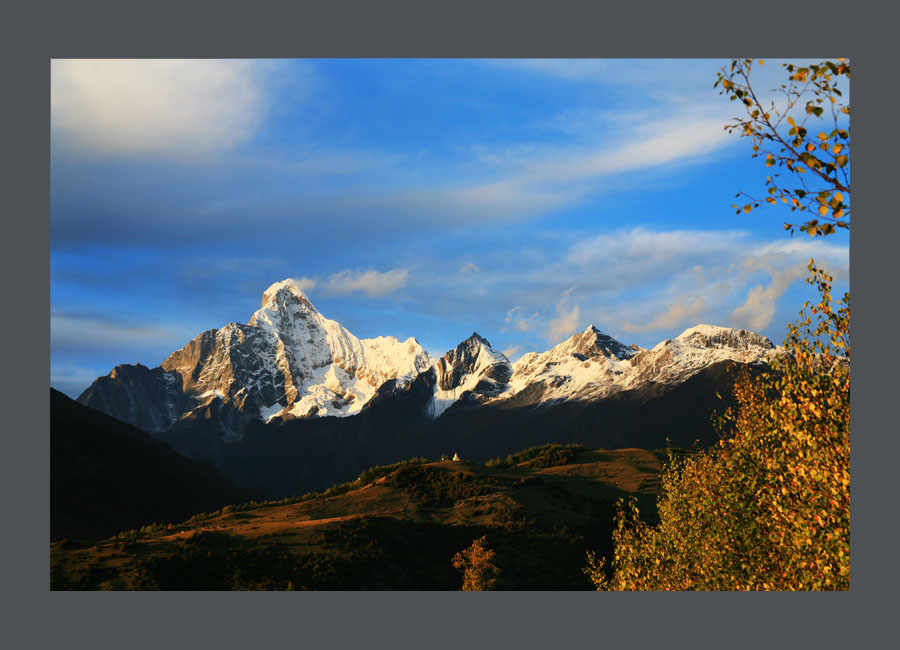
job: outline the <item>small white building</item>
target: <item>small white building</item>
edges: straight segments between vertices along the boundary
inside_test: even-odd
[[[457,453],[454,453],[452,460],[455,461],[459,461],[461,460],[458,455]]]

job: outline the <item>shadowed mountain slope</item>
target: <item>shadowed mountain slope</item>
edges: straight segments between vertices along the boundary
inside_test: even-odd
[[[237,487],[207,463],[185,458],[144,432],[93,409],[86,407],[51,389],[50,394],[50,517],[51,541],[65,538],[100,539],[124,530],[156,522],[164,523],[181,521],[195,513],[249,500],[257,493]]]
[[[182,423],[158,436],[183,454],[208,461],[237,484],[259,490],[271,498],[282,498],[353,479],[366,468],[416,456],[437,457],[458,452],[463,459],[483,462],[493,457],[506,455],[534,445],[550,443],[577,443],[610,449],[627,447],[662,448],[668,444],[690,449],[696,440],[702,447],[719,439],[711,415],[726,405],[715,393],[729,396],[736,364],[723,362],[704,369],[677,386],[651,384],[618,393],[600,401],[518,405],[512,400],[489,405],[461,399],[436,420],[428,416],[435,375],[425,372],[408,385],[386,384],[360,414],[351,418],[298,419],[280,423],[250,422],[237,443],[223,443],[202,421]]]

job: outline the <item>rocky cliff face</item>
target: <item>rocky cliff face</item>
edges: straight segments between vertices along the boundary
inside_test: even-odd
[[[167,429],[182,413],[191,409],[195,405],[191,397],[184,392],[181,375],[158,368],[149,369],[142,365],[117,365],[108,375],[98,378],[79,396],[78,401],[125,422],[132,424],[146,431],[161,431]]]
[[[449,407],[460,400],[470,403],[482,403],[485,399],[498,396],[506,391],[513,374],[512,366],[503,354],[492,349],[488,340],[475,333],[470,337],[462,342],[454,349],[447,352],[435,365],[437,379],[435,387],[433,417],[438,417]]]

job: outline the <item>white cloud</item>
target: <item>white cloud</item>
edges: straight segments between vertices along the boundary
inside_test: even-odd
[[[514,345],[509,346],[503,350],[502,349],[502,354],[509,360],[514,363],[522,354],[523,349],[521,345]]]
[[[575,287],[571,287],[562,293],[556,307],[557,316],[548,323],[545,338],[552,343],[558,342],[567,337],[577,330],[580,324],[580,311],[578,303],[570,306],[570,296]]]
[[[806,265],[812,257],[839,281],[848,279],[848,249],[822,240],[796,239],[771,242],[755,242],[744,232],[686,231],[656,232],[639,228],[602,236],[574,246],[566,259],[579,271],[582,298],[613,307],[590,313],[606,325],[627,332],[663,332],[707,322],[761,331],[774,325],[780,299],[791,286],[807,274]],[[605,291],[602,283],[591,284],[582,278],[601,278],[612,291]],[[559,283],[571,281],[571,277],[559,277]]]
[[[685,165],[704,162],[735,143],[735,138],[728,135],[721,126],[731,117],[729,112],[692,107],[676,109],[669,113],[644,120],[624,117],[613,141],[603,140],[571,147],[555,145],[521,145],[512,154],[507,146],[492,152],[485,144],[476,146],[478,160],[487,163],[488,181],[460,182],[454,187],[434,188],[424,193],[413,193],[402,198],[407,207],[413,207],[418,198],[433,215],[436,204],[457,222],[462,214],[478,220],[525,219],[579,202],[592,193],[614,189],[606,180],[615,177],[615,188],[623,187],[621,175],[653,169],[667,169],[677,162],[679,170]]]
[[[695,161],[734,142],[722,128],[722,116],[693,115],[642,123],[616,144],[603,146],[580,154],[572,152],[534,163],[523,180],[530,182],[547,182],[566,183],[656,167],[677,161],[683,163]]]
[[[744,269],[749,272],[764,268],[780,260],[804,260],[806,264],[811,259],[815,259],[819,265],[824,265],[836,280],[844,280],[849,278],[848,251],[846,247],[833,244],[824,239],[801,236],[781,241],[777,241],[755,247],[744,262]]]
[[[304,276],[299,278],[293,278],[291,279],[295,287],[299,289],[302,293],[307,293],[313,289],[314,289],[317,284],[316,279],[309,278]]]
[[[508,325],[500,331],[514,330],[524,332],[532,330],[534,326],[534,321],[540,316],[539,311],[527,316],[525,310],[520,306],[516,306],[506,312],[505,321]]]
[[[708,308],[706,301],[700,296],[692,296],[681,294],[676,301],[667,306],[665,311],[648,322],[637,324],[626,322],[621,328],[627,332],[639,332],[661,330],[698,324],[702,320],[701,316]]]
[[[346,270],[330,275],[324,286],[328,292],[339,295],[358,292],[363,293],[370,297],[380,297],[393,292],[405,286],[407,281],[408,269],[402,268],[396,268],[382,273],[374,270]]]
[[[747,248],[748,232],[733,230],[727,231],[681,230],[658,231],[640,227],[627,230],[620,230],[596,236],[572,246],[565,261],[581,268],[602,268],[612,270],[623,268],[623,263],[658,270],[685,267],[690,259],[695,261],[693,267],[697,266],[696,260],[726,255],[737,249]]]
[[[712,85],[719,71],[730,66],[731,59],[654,59],[491,59],[483,62],[493,67],[519,70],[562,81],[609,86],[622,92],[634,91],[655,98],[658,102],[695,104],[704,96],[721,99]],[[752,74],[755,92],[763,105],[785,98],[777,89],[788,79],[781,63],[786,61],[765,59],[764,65],[754,64]],[[808,65],[819,62],[823,59],[794,59],[789,62],[799,65]],[[845,99],[849,99],[849,83],[840,84]]]
[[[439,187],[416,191],[397,197],[407,209],[443,217],[453,223],[464,223],[469,224],[482,222],[486,217],[493,220],[522,220],[565,205],[577,197],[567,195],[556,188],[543,183],[543,178],[532,184],[525,175],[484,183],[480,182],[473,184],[461,183],[454,187]]]
[[[774,242],[756,248],[742,260],[740,268],[740,279],[749,278],[755,274],[764,273],[771,277],[768,285],[757,284],[748,289],[745,301],[730,314],[732,326],[756,330],[761,330],[771,325],[777,308],[777,301],[793,283],[808,275],[807,265],[810,259],[815,259],[819,266],[826,269],[838,282],[849,278],[847,249],[823,241],[807,238],[793,238],[787,241]]]
[[[443,225],[466,227],[476,224],[526,220],[580,202],[588,195],[638,180],[636,175],[623,179],[623,173],[695,163],[737,141],[721,129],[733,110],[713,92],[710,102],[683,106],[669,93],[662,103],[643,93],[636,104],[606,108],[595,116],[604,126],[571,146],[544,137],[553,124],[570,121],[565,115],[548,117],[549,127],[541,128],[538,142],[526,141],[464,145],[476,154],[463,164],[431,168],[421,184],[410,185],[404,170],[404,184],[372,182],[370,171],[379,170],[389,177],[410,160],[391,152],[314,150],[288,160],[268,160],[263,156],[246,159],[243,164],[255,175],[267,170],[290,177],[298,195],[286,198],[279,209],[305,214],[331,213],[350,220],[377,214],[394,224],[422,226],[422,214]],[[162,154],[184,156],[227,150],[252,138],[267,112],[275,81],[269,69],[282,63],[266,61],[55,60],[51,67],[51,112],[54,143],[69,143],[83,150],[119,154]],[[682,65],[676,61],[553,61],[499,62],[506,65],[581,71],[575,76],[590,77],[589,70],[604,72],[598,79],[631,85],[635,74],[654,75],[674,87],[683,82],[685,73],[675,81],[671,71]],[[245,203],[244,191],[205,200],[201,214],[222,226],[220,214],[241,215],[260,206]],[[342,195],[319,195],[320,187],[312,177],[325,174],[359,176],[355,190]],[[717,110],[709,108],[713,103],[726,106]]]
[[[550,244],[539,249],[523,249],[513,245],[495,250],[474,287],[460,282],[457,275],[421,269],[410,298],[421,304],[421,309],[454,318],[460,313],[476,313],[499,334],[516,334],[514,342],[532,350],[541,338],[555,344],[589,322],[626,342],[649,346],[701,322],[750,328],[775,339],[782,335],[781,327],[796,315],[785,297],[785,292],[801,291],[799,274],[812,257],[841,283],[848,278],[849,249],[824,238],[779,238],[773,241],[760,240],[745,231],[683,230],[655,230],[639,227],[614,231],[579,241],[572,235],[548,235]],[[466,257],[451,262],[458,268]]]
[[[787,269],[772,271],[770,283],[765,287],[757,285],[749,289],[745,302],[734,310],[731,315],[731,322],[733,326],[757,331],[765,329],[771,324],[775,314],[777,301],[794,281],[798,280],[807,274],[806,263],[799,263]]]
[[[273,63],[262,61],[207,60],[85,60],[64,59],[51,61],[51,122],[52,130],[80,149],[109,154],[196,154],[226,150],[250,138],[256,130],[267,108],[264,78],[266,69]]]
[[[549,130],[578,137],[575,146],[541,145],[533,142],[505,143],[497,146],[477,145],[475,151],[479,160],[508,170],[505,183],[530,191],[564,195],[574,202],[581,194],[598,190],[597,182],[604,177],[665,166],[677,161],[681,165],[700,162],[726,147],[740,145],[721,127],[735,115],[735,106],[722,99],[712,85],[717,70],[729,60],[685,61],[670,59],[634,60],[609,60],[523,59],[519,60],[492,60],[485,62],[489,66],[524,71],[557,79],[594,85],[603,90],[604,98],[601,109],[570,108],[534,126],[542,132]]]
[[[612,84],[623,87],[660,88],[659,93],[684,91],[684,87],[711,86],[710,78],[714,79],[720,63],[713,60],[708,61],[708,65],[699,65],[695,59],[688,62],[676,59],[494,59],[486,61],[490,66],[521,70],[566,81],[602,84]]]
[[[459,274],[464,275],[476,273],[480,272],[481,270],[478,266],[471,262],[466,262],[460,267]]]

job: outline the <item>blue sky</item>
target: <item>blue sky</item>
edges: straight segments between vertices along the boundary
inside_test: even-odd
[[[722,130],[739,109],[712,87],[723,60],[349,60],[53,61],[51,73],[51,385],[75,396],[118,363],[157,364],[200,332],[232,322],[247,322],[268,284],[290,277],[300,280],[316,307],[358,336],[414,336],[437,357],[476,330],[514,360],[529,350],[544,350],[591,323],[625,343],[651,346],[701,322],[753,329],[779,342],[810,291],[802,281],[811,256],[835,275],[839,291],[849,288],[849,238],[844,232],[824,239],[785,233],[781,224],[795,216],[777,206],[738,217],[730,207],[738,190],[763,195],[766,167],[750,155],[750,142]],[[777,60],[757,70],[761,87],[770,88],[781,82]]]

